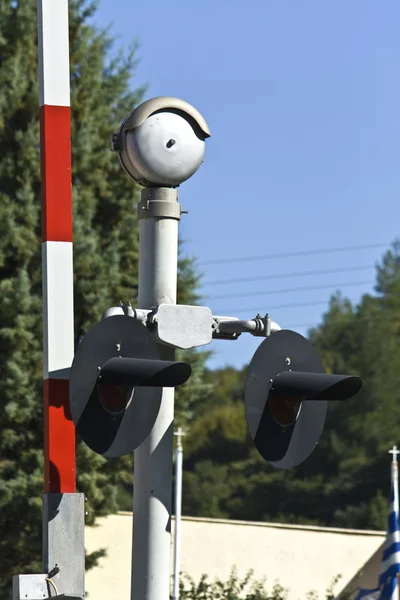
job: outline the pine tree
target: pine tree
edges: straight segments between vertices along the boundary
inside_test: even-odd
[[[41,572],[41,499],[43,484],[42,342],[39,117],[38,94],[36,0],[0,0],[0,247],[0,585],[0,598],[9,597],[12,573]],[[70,0],[71,119],[72,123],[74,238],[74,285],[75,337],[76,343],[100,317],[105,309],[121,300],[135,303],[137,291],[138,247],[138,223],[135,211],[138,189],[123,172],[115,156],[108,151],[110,133],[118,130],[121,119],[142,99],[144,87],[132,91],[130,84],[135,64],[135,48],[127,53],[114,53],[112,40],[106,32],[97,30],[91,23],[97,6],[85,0]],[[77,489],[87,496],[88,523],[94,522],[95,517],[117,509],[119,485],[132,483],[132,456],[108,462],[78,442],[77,465]],[[182,296],[193,299],[194,289],[198,282],[192,261],[182,260],[179,284]],[[201,371],[204,361],[196,357],[196,371]]]

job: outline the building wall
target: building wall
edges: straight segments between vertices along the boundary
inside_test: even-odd
[[[340,584],[334,590],[338,592],[348,585],[365,585],[368,581],[376,582],[379,565],[379,550],[385,539],[385,532],[374,532],[262,523],[204,519],[184,517],[182,521],[181,560],[181,571],[188,574],[197,581],[203,573],[226,580],[235,564],[239,576],[244,576],[252,568],[256,579],[267,578],[267,586],[271,587],[276,579],[289,590],[289,600],[304,600],[308,591],[315,590],[323,600],[326,590],[335,576],[341,574]],[[88,553],[105,547],[108,555],[99,561],[99,566],[87,573],[86,588],[90,598],[97,600],[108,600],[114,597],[117,590],[119,600],[130,600],[132,513],[120,513],[99,519],[97,526],[86,529],[86,548]],[[370,565],[361,580],[354,577],[369,561]]]

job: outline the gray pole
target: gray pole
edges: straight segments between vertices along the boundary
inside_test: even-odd
[[[397,457],[400,452],[395,444],[388,453],[392,454],[391,475],[391,482],[393,487],[394,495],[394,509],[397,515],[399,515],[399,500],[398,477],[398,464]]]
[[[164,388],[160,410],[155,424],[150,434],[134,454],[134,525],[132,563],[132,600],[168,600],[170,587],[170,559],[173,443],[174,388]],[[138,304],[139,308],[149,308],[161,303],[176,304],[178,245],[178,226],[181,210],[176,189],[166,188],[147,188],[142,190],[138,213],[140,222],[139,263],[139,283]],[[174,360],[175,349],[159,345],[161,359]]]
[[[183,455],[182,436],[184,435],[182,430],[180,427],[176,433],[177,437],[176,453],[175,476],[175,520],[174,543],[174,577],[173,600],[179,600],[179,584],[180,564],[181,524],[182,489],[182,477]]]

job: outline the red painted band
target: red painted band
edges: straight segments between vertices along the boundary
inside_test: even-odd
[[[69,380],[47,379],[44,382],[44,460],[45,482],[45,493],[51,492],[62,493],[72,493],[76,491],[75,439],[75,428],[70,414],[69,403]]]
[[[40,137],[41,159],[41,185],[42,207],[42,241],[72,241],[72,195],[71,162],[70,113],[70,106],[55,106],[45,105],[40,107]]]

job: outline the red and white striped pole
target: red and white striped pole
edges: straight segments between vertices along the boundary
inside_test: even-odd
[[[42,211],[42,241],[44,374],[45,492],[75,493],[75,429],[69,413],[68,386],[68,373],[74,353],[73,303],[72,220],[71,140],[70,135],[70,102],[68,0],[38,0],[39,49],[40,127]]]
[[[72,217],[69,45],[68,0],[38,0],[39,87],[40,91],[40,131],[42,210],[42,248],[44,375],[44,448],[45,494],[43,498],[43,556],[44,572],[53,577],[59,594],[73,594],[83,598],[85,593],[84,582],[85,563],[84,540],[84,496],[76,492],[75,429],[69,410],[69,373],[74,353]]]

